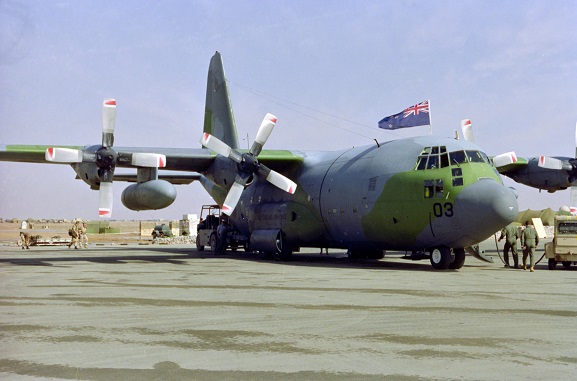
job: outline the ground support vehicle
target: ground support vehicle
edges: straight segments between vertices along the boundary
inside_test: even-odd
[[[168,225],[164,224],[159,224],[161,225],[156,225],[152,233],[152,236],[154,240],[156,238],[173,237],[173,235],[172,231]]]
[[[217,205],[202,205],[200,216],[200,221],[197,228],[196,246],[198,251],[203,251],[207,245],[210,247],[211,251],[215,251],[217,242],[217,230],[221,216],[221,208]],[[233,230],[227,234],[227,247],[234,251],[240,246],[244,247],[245,251],[250,251],[250,247],[248,238],[237,231]]]
[[[545,254],[548,259],[548,267],[550,270],[554,270],[558,262],[561,262],[565,268],[569,268],[574,262],[577,262],[577,216],[556,216],[554,220],[554,236],[553,241],[545,245]]]

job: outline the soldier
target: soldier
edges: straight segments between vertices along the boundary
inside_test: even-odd
[[[227,247],[227,238],[230,228],[226,219],[222,219],[220,223],[217,228],[217,242],[216,247],[215,254],[220,255],[224,255]]]
[[[501,241],[504,237],[506,240],[503,251],[504,255],[505,267],[510,267],[509,260],[509,250],[511,250],[512,255],[514,263],[514,268],[518,268],[518,258],[517,241],[520,237],[519,231],[515,225],[511,223],[501,230],[501,235],[498,241]]]
[[[535,249],[539,242],[539,238],[537,232],[528,220],[525,225],[526,225],[525,229],[521,237],[521,242],[523,249],[523,264],[522,268],[526,271],[526,260],[528,254],[530,258],[530,271],[533,272],[534,270],[534,257]]]
[[[21,231],[20,233],[20,237],[21,245],[22,249],[29,249],[30,239],[30,235],[27,233]]]
[[[76,250],[77,249],[79,248],[80,230],[81,229],[80,225],[80,221],[76,221],[76,222],[73,226],[69,231],[69,235],[72,237],[72,241],[68,246],[69,250],[73,244]]]
[[[84,247],[86,250],[88,243],[87,230],[87,226],[86,222],[83,222],[82,226],[80,228],[80,247]]]

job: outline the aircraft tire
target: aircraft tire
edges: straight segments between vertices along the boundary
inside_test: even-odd
[[[554,258],[549,258],[548,261],[548,269],[551,270],[555,270],[557,262],[556,261]]]
[[[465,262],[465,251],[462,247],[458,249],[453,249],[454,258],[452,262],[450,263],[449,268],[452,269],[461,269]]]
[[[452,256],[449,248],[445,246],[439,246],[441,247],[436,247],[430,250],[430,262],[434,269],[441,270],[445,270],[449,268],[451,262]]]
[[[274,258],[281,261],[290,261],[292,258],[292,253],[293,253],[291,245],[285,242],[284,242],[281,250],[277,250],[274,254]]]

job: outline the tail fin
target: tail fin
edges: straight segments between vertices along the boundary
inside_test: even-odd
[[[225,77],[221,54],[217,51],[211,59],[208,73],[204,125],[204,132],[209,133],[224,142],[232,148],[238,149],[238,137],[228,89],[228,85]]]

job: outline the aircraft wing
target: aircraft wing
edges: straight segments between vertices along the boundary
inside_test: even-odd
[[[39,163],[50,163],[45,158],[46,150],[53,146],[35,145],[0,145],[0,161],[18,162]],[[62,148],[81,150],[82,146],[58,146]],[[66,163],[57,163],[61,165]]]
[[[277,171],[282,172],[295,165],[299,165],[303,162],[305,157],[302,153],[294,151],[286,150],[263,150],[258,157],[259,162],[264,164],[270,168]]]
[[[205,149],[167,148],[133,147],[129,148],[123,147],[115,147],[119,157],[116,167],[137,167],[131,164],[130,158],[133,153],[152,153],[166,155],[166,163],[165,170],[184,171],[193,172],[205,170],[212,162],[216,155]],[[0,161],[36,163],[57,164],[71,164],[67,162],[46,161],[46,149],[53,148],[64,148],[76,150],[86,150],[87,147],[77,146],[59,146],[37,145],[0,145]]]
[[[196,172],[200,172],[206,169],[212,162],[217,155],[207,149],[195,148],[172,148],[138,147],[115,147],[121,157],[136,153],[151,153],[162,154],[166,156],[167,162],[164,170]],[[55,147],[82,150],[83,146],[29,145],[0,145],[0,161],[54,164],[70,164],[68,163],[50,162],[45,159],[46,149]],[[259,161],[273,167],[281,169],[286,165],[290,165],[300,163],[305,159],[303,153],[286,150],[263,150],[258,157]],[[135,167],[124,161],[120,160],[117,166],[122,167]]]

